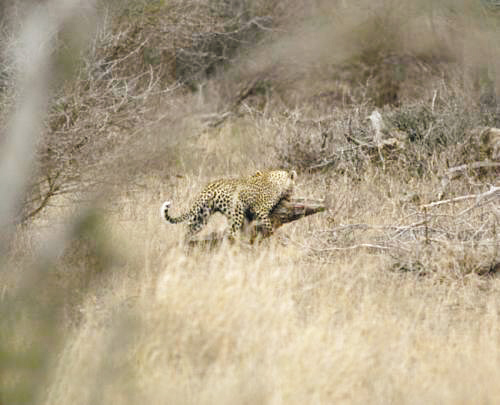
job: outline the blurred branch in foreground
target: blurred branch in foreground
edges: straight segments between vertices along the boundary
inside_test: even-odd
[[[63,308],[64,292],[55,286],[49,274],[61,252],[72,237],[76,237],[73,229],[78,222],[73,218],[70,224],[41,240],[40,246],[25,252],[30,259],[29,264],[18,264],[11,250],[17,238],[16,234],[26,193],[35,174],[36,164],[36,149],[40,142],[49,101],[51,80],[62,71],[53,58],[58,34],[69,19],[91,8],[93,3],[76,0],[51,0],[32,8],[25,19],[17,23],[21,30],[16,34],[11,61],[15,75],[13,90],[17,96],[2,142],[0,156],[0,272],[3,283],[0,294],[0,404],[21,404],[40,403],[38,396],[44,395],[43,387],[50,375],[48,371],[58,347],[63,331],[59,324]],[[47,203],[42,201],[40,209]]]
[[[13,220],[17,215],[20,201],[27,186],[33,165],[33,158],[35,150],[37,137],[42,127],[43,116],[45,115],[48,95],[47,87],[49,78],[50,44],[54,24],[45,7],[37,7],[29,16],[19,37],[19,44],[14,55],[17,74],[17,85],[19,97],[16,108],[10,121],[7,135],[3,143],[0,158],[0,206],[0,227],[3,231],[3,243],[7,242],[12,231]]]
[[[14,72],[15,105],[2,140],[0,156],[0,222],[2,232],[1,251],[8,242],[14,229],[14,225],[21,220],[23,201],[33,179],[36,162],[36,152],[43,130],[51,94],[49,83],[67,68],[56,60],[56,44],[58,36],[70,19],[74,18],[77,12],[81,14],[92,9],[94,2],[83,2],[79,0],[66,1],[54,0],[35,6],[22,22],[20,30],[15,36],[13,50],[9,56]],[[42,201],[39,208],[42,209],[46,202]]]

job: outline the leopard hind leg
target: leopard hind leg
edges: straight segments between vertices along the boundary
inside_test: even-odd
[[[234,242],[241,231],[242,230],[245,218],[245,213],[243,208],[240,204],[236,204],[233,208],[230,216],[228,216],[229,222],[229,232],[228,239],[233,242]]]
[[[207,204],[202,204],[198,209],[193,212],[191,217],[188,223],[186,237],[187,241],[200,232],[208,222],[209,218],[212,213],[212,211]]]

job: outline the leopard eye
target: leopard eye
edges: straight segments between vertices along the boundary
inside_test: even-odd
[[[293,180],[295,180],[297,178],[297,174],[295,170],[291,170],[293,171],[290,171],[289,176],[290,174],[290,179]]]

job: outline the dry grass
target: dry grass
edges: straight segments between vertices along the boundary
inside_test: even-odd
[[[0,73],[0,123],[9,122],[15,105],[31,125],[2,131],[1,142],[23,139],[31,156],[35,154],[30,137],[38,141],[34,163],[18,150],[7,163],[23,164],[26,175],[14,170],[0,175],[1,204],[0,273],[0,404],[172,404],[484,403],[500,403],[500,255],[498,190],[498,168],[464,171],[447,179],[448,167],[493,159],[494,145],[484,145],[472,129],[478,126],[499,126],[498,63],[492,41],[498,34],[495,16],[484,17],[467,1],[458,10],[446,2],[397,3],[393,2],[238,2],[147,1],[130,1],[115,14],[103,14],[105,25],[91,12],[85,26],[99,26],[90,48],[36,54],[50,67],[45,74],[66,77],[62,87],[50,97],[48,112],[38,106],[30,119],[30,94],[45,100],[44,83],[31,87],[15,77],[24,67],[7,63]],[[259,246],[225,245],[214,251],[188,250],[182,244],[183,226],[162,224],[158,212],[163,200],[172,200],[174,213],[186,209],[197,190],[214,178],[243,175],[272,166],[299,169],[296,196],[326,200],[330,210],[287,224]],[[53,27],[50,17],[40,37],[48,50],[71,42],[73,16],[70,6]],[[385,121],[384,138],[400,134],[400,149],[381,149],[366,117],[378,106]],[[41,210],[13,227],[13,212],[31,211],[42,204]],[[0,39],[15,51],[19,45],[8,27]],[[78,52],[83,63],[64,70],[65,60]],[[225,219],[216,217],[205,232],[226,227]],[[441,198],[449,200],[441,205],[427,205]],[[183,39],[177,45],[162,36]],[[60,0],[48,1],[56,10]]]
[[[499,400],[499,304],[500,281],[496,278],[452,272],[448,264],[460,261],[465,250],[435,252],[430,259],[437,261],[436,272],[423,276],[417,272],[390,271],[393,259],[382,252],[371,253],[362,249],[312,255],[305,246],[320,235],[316,230],[332,228],[324,214],[282,228],[277,239],[258,249],[228,246],[216,252],[186,252],[178,243],[181,230],[172,225],[164,225],[157,220],[158,199],[150,193],[135,193],[133,201],[117,201],[120,213],[107,219],[104,231],[116,254],[105,278],[97,277],[72,311],[73,324],[65,330],[59,352],[42,396],[47,404],[82,403],[296,403],[368,402],[375,403],[490,403]],[[366,221],[370,223],[390,223],[391,199],[374,195],[374,188],[365,186],[355,188],[358,198],[347,197],[348,210],[340,217],[341,221]],[[56,271],[59,285],[69,285],[78,272],[92,272],[94,268],[69,266],[63,262]],[[314,178],[305,178],[301,187],[304,194],[313,194]],[[163,187],[157,180],[150,180],[150,190]],[[201,186],[199,180],[190,178],[193,189]],[[379,207],[368,213],[365,206]]]
[[[226,246],[216,251],[187,251],[179,243],[183,227],[164,224],[158,220],[158,202],[168,195],[179,201],[201,187],[207,177],[189,176],[179,180],[175,190],[154,176],[146,180],[146,190],[114,198],[114,214],[101,218],[90,215],[91,219],[53,266],[47,268],[35,294],[31,282],[25,293],[12,285],[24,285],[13,280],[3,288],[2,298],[5,308],[18,308],[28,319],[16,319],[16,333],[9,332],[3,343],[15,348],[22,341],[40,343],[38,321],[61,325],[45,334],[55,340],[45,344],[58,354],[52,360],[36,403],[58,404],[119,403],[325,403],[339,402],[402,403],[489,403],[498,401],[500,306],[500,279],[494,274],[483,276],[473,270],[474,264],[498,260],[498,242],[483,251],[460,240],[426,243],[421,232],[409,247],[422,250],[397,258],[392,251],[366,248],[335,250],[343,246],[381,240],[379,230],[356,230],[345,236],[340,229],[345,224],[393,225],[404,218],[410,204],[403,201],[409,188],[391,176],[371,177],[372,182],[336,181],[335,223],[327,212],[280,228],[277,236],[260,247]],[[318,197],[318,188],[327,189],[325,175],[302,175],[298,187],[299,195]],[[19,239],[16,246],[38,246],[47,235],[30,232],[31,240]],[[467,217],[477,231],[489,214],[485,211],[480,218]],[[444,206],[439,214],[456,215],[456,207]],[[4,382],[16,377],[15,369],[6,368]],[[42,304],[53,313],[33,311]],[[410,268],[419,254],[420,268]],[[439,225],[450,230],[456,226],[446,222]],[[464,203],[461,208],[474,207],[475,201]],[[51,215],[65,216],[58,208]],[[28,370],[20,365],[21,376]],[[397,259],[406,259],[406,268]],[[423,183],[414,186],[422,191]]]

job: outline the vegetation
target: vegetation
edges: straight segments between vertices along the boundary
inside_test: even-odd
[[[500,197],[500,25],[497,1],[357,1],[143,0],[80,2],[76,0],[13,0],[0,6],[0,404],[269,403],[496,403],[500,396],[500,280]],[[182,229],[161,223],[158,212],[163,200],[173,200],[173,211],[186,209],[197,191],[210,180],[278,167],[299,171],[295,199],[320,200],[329,209],[280,227],[274,236],[256,245],[225,243],[213,250],[182,246]],[[221,217],[209,225],[206,234],[226,228]]]

